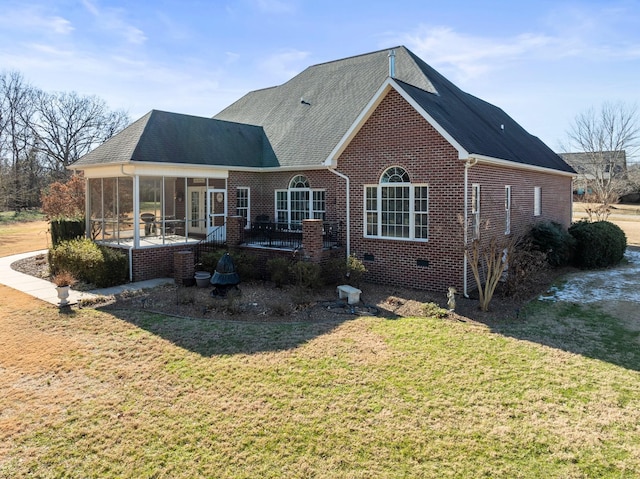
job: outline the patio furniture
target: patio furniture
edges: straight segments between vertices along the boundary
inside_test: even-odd
[[[141,213],[140,219],[144,222],[145,228],[145,237],[156,233],[155,216],[153,213]]]

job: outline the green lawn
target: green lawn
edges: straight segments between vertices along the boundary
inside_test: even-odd
[[[600,311],[565,304],[535,303],[522,312],[518,321],[490,325],[423,318],[386,319],[365,317],[343,322],[306,324],[252,324],[167,317],[144,313],[80,310],[67,315],[40,314],[24,320],[20,328],[35,330],[18,348],[42,348],[37,370],[16,373],[11,364],[0,365],[6,374],[1,380],[0,429],[13,419],[20,424],[0,449],[0,477],[262,478],[299,477],[340,478],[460,477],[550,478],[635,477],[640,476],[640,357],[637,325],[620,321]],[[28,401],[23,407],[6,399],[12,396]],[[58,346],[42,347],[39,341]]]
[[[23,210],[19,212],[15,211],[0,211],[0,225],[10,223],[30,221],[40,221],[44,219],[44,215],[38,210],[27,209],[29,210]]]

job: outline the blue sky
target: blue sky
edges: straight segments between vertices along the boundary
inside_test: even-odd
[[[19,70],[29,82],[46,91],[75,91],[104,98],[112,109],[126,109],[134,120],[153,108],[210,117],[247,92],[282,83],[311,65],[403,44],[466,91],[500,107],[557,152],[575,115],[591,107],[597,108],[606,101],[640,104],[640,0],[588,1],[450,1],[409,0],[389,1],[277,0],[0,0],[0,71]]]

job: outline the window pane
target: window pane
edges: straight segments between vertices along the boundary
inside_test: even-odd
[[[410,222],[410,204],[409,197],[410,191],[409,187],[401,186],[394,187],[385,185],[382,189],[382,202],[381,206],[382,212],[382,236],[409,238],[410,236],[409,226]]]
[[[313,192],[313,218],[318,219],[325,220],[325,190],[318,190]]]
[[[244,220],[244,225],[249,226],[250,219],[249,216],[249,188],[241,187],[236,189],[236,215],[241,216]]]
[[[280,191],[276,191],[276,222],[288,224],[288,191],[282,190]]]

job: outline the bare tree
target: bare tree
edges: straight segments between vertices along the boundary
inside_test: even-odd
[[[38,117],[33,126],[33,132],[37,139],[37,146],[46,158],[47,167],[53,172],[56,179],[62,179],[69,176],[66,171],[66,167],[98,145],[105,141],[127,125],[130,121],[126,112],[120,110],[111,112],[103,100],[95,96],[80,96],[76,92],[66,93],[62,92],[54,93],[38,92],[35,105]]]
[[[35,93],[35,89],[27,83],[19,72],[10,72],[0,75],[0,106],[2,110],[0,126],[0,155],[4,160],[9,177],[3,181],[3,189],[6,195],[6,203],[9,208],[17,210],[30,206],[29,198],[33,196],[32,186],[28,181],[29,176],[24,174],[22,167],[33,159],[34,138],[31,132],[31,126],[35,113],[33,100]]]
[[[618,101],[618,103],[604,103],[599,110],[592,108],[576,116],[567,134],[570,148],[581,153],[582,158],[578,168],[580,173],[588,184],[593,202],[597,203],[597,207],[590,213],[598,219],[607,219],[611,205],[616,203],[620,195],[626,192],[628,185],[626,178],[626,156],[634,156],[640,144],[640,119],[637,105],[629,105]]]

